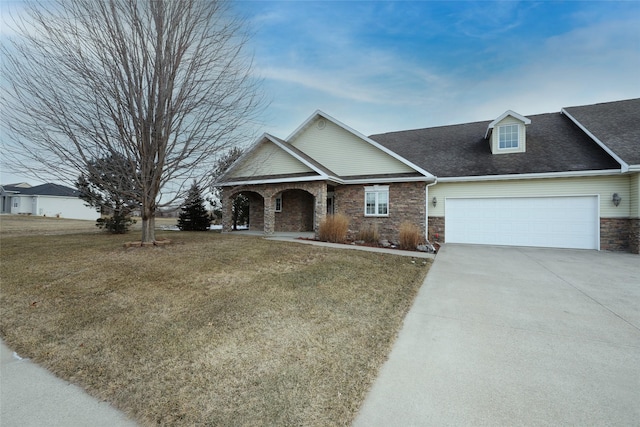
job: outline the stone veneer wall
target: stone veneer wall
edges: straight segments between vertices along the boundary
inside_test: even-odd
[[[629,219],[629,251],[635,254],[640,254],[640,218]]]
[[[600,250],[619,251],[629,251],[629,243],[631,220],[624,218],[600,218]]]
[[[312,223],[313,231],[317,232],[317,227],[320,221],[326,214],[327,183],[320,181],[300,182],[273,184],[248,185],[229,188],[223,188],[221,198],[223,215],[222,219],[223,231],[227,232],[232,230],[232,200],[237,194],[242,193],[250,197],[250,230],[262,231],[266,234],[272,234],[275,230],[276,223],[275,212],[275,198],[284,192],[286,199],[286,192],[293,190],[301,190],[310,194],[310,201],[313,218]],[[283,209],[285,209],[284,203],[283,199]]]
[[[314,197],[306,191],[298,190],[289,190],[282,193],[282,212],[275,212],[275,232],[306,232],[313,231],[314,227]]]
[[[428,217],[428,235],[427,239],[432,243],[437,242],[442,244],[445,240],[445,217]]]
[[[263,198],[259,195],[255,193],[245,193],[249,200],[249,230],[256,231],[260,231],[264,229],[264,205]]]
[[[425,230],[425,217],[426,213],[425,198],[425,182],[416,182],[412,183],[389,183],[389,215],[385,217],[365,217],[364,213],[365,203],[365,185],[351,185],[337,186],[334,191],[335,199],[335,213],[345,214],[349,219],[349,237],[354,238],[360,230],[370,226],[376,226],[381,239],[397,242],[399,235],[399,228],[402,222],[407,221],[419,226],[421,230]]]

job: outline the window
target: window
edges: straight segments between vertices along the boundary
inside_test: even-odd
[[[499,126],[499,149],[503,149],[518,148],[519,142],[519,125],[515,124],[510,125]]]
[[[281,212],[282,210],[282,197],[277,197],[275,200],[275,212]]]
[[[389,210],[389,186],[372,186],[370,187],[365,187],[365,216],[388,216]]]

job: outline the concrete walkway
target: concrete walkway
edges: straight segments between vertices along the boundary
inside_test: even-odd
[[[631,254],[585,251],[457,245],[445,245],[440,251],[412,307],[391,353],[354,423],[356,427],[397,426],[616,425],[623,426],[640,425],[640,257]]]
[[[45,369],[29,361],[21,358],[0,341],[0,427],[82,427],[86,426],[97,427],[128,427],[137,425],[107,403],[93,398],[80,388],[56,377]]]

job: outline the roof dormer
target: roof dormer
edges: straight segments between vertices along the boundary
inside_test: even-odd
[[[493,121],[488,126],[484,138],[489,140],[492,154],[524,153],[526,150],[526,126],[530,124],[531,120],[513,111],[508,110]]]

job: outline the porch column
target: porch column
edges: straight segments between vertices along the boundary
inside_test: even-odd
[[[233,224],[233,217],[232,210],[233,202],[232,198],[226,196],[228,192],[223,188],[221,197],[222,209],[222,232],[231,232]]]
[[[314,230],[316,237],[318,236],[319,226],[321,221],[326,217],[327,205],[327,187],[326,183],[322,182],[318,184],[320,185],[315,192],[315,201],[314,224]]]
[[[264,234],[270,235],[274,233],[275,229],[275,213],[273,203],[273,195],[270,193],[264,195]]]

